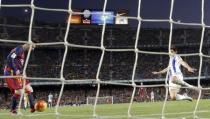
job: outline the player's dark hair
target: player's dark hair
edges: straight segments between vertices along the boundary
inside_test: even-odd
[[[175,45],[171,45],[171,50],[175,51],[176,53],[177,51],[177,47]]]

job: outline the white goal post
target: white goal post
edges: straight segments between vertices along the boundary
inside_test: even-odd
[[[98,97],[97,102],[99,104],[113,104],[113,96],[106,96],[102,97]],[[96,97],[87,97],[86,100],[86,104],[88,105],[92,104],[90,105],[94,105]]]

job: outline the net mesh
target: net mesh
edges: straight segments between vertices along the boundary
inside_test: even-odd
[[[113,96],[106,96],[104,97],[98,97],[98,102],[96,103],[101,104],[113,104]],[[95,97],[87,97],[87,104],[94,104],[95,100]]]
[[[125,85],[132,87],[132,94],[131,98],[127,112],[128,117],[136,117],[132,115],[132,107],[137,88],[148,87],[165,87],[166,90],[165,99],[162,109],[162,113],[161,115],[163,119],[165,116],[165,108],[167,104],[168,94],[168,88],[167,77],[165,80],[165,84],[159,85],[136,85],[135,80],[136,69],[139,57],[139,54],[165,55],[168,57],[172,42],[173,29],[174,25],[181,25],[198,26],[202,27],[200,42],[199,53],[181,54],[179,55],[184,56],[200,56],[199,74],[198,75],[197,86],[202,89],[199,93],[198,99],[194,109],[193,116],[196,117],[197,112],[202,90],[209,90],[209,88],[201,88],[200,79],[201,81],[201,72],[203,61],[203,57],[209,58],[210,56],[202,54],[202,51],[205,29],[210,27],[204,24],[204,0],[201,0],[201,23],[186,23],[174,21],[172,17],[173,16],[174,0],[171,0],[170,10],[170,14],[168,19],[145,19],[141,18],[140,14],[141,10],[141,0],[138,1],[137,17],[126,16],[126,18],[133,20],[137,20],[138,23],[135,40],[135,45],[133,49],[111,49],[105,48],[104,44],[104,40],[106,27],[106,23],[103,23],[102,28],[101,35],[100,46],[93,46],[74,44],[68,41],[67,40],[69,34],[70,28],[70,22],[67,24],[63,42],[43,43],[35,43],[39,46],[60,45],[64,45],[65,47],[64,54],[62,60],[61,68],[60,73],[60,77],[58,78],[34,77],[30,77],[26,75],[26,71],[31,55],[32,48],[30,47],[25,63],[23,71],[23,78],[27,79],[36,80],[56,80],[61,81],[62,85],[61,84],[61,89],[59,94],[54,114],[58,116],[60,115],[59,110],[59,106],[62,94],[64,89],[64,85],[69,82],[74,82],[65,79],[64,74],[64,70],[65,62],[67,58],[67,55],[69,48],[79,48],[96,49],[101,50],[101,54],[99,64],[97,69],[96,80],[92,80],[97,84],[97,88],[95,100],[93,108],[93,117],[102,117],[97,114],[97,104],[100,92],[101,86],[103,84]],[[99,76],[104,58],[105,52],[135,52],[135,60],[133,65],[131,82],[130,84],[120,83],[112,81],[105,81],[101,80]],[[166,22],[170,24],[169,40],[168,45],[168,52],[156,52],[139,50],[138,45],[138,41],[140,33],[141,27],[142,22]],[[57,11],[58,12],[64,12],[68,13],[71,19],[72,14],[85,14],[81,12],[76,12],[72,10],[71,6],[72,4],[72,0],[69,0],[68,9],[55,9],[39,7],[34,5],[34,0],[31,0],[30,4],[0,4],[0,8],[5,7],[9,8],[16,7],[27,7],[31,8],[31,14],[29,28],[28,37],[28,41],[12,40],[0,39],[1,42],[10,43],[28,43],[33,44],[32,39],[32,33],[34,18],[34,14],[35,10],[40,10],[53,12]],[[107,0],[104,0],[103,9],[103,15],[105,15],[107,4]],[[22,93],[19,105],[19,114],[21,114],[21,100],[24,98]],[[49,115],[51,114],[34,114],[33,116]],[[0,78],[6,78],[6,76],[0,76]],[[108,116],[102,116],[105,118],[111,118]],[[147,115],[140,115],[146,118]],[[68,115],[61,115],[64,116],[70,116]],[[33,115],[25,115],[27,116],[31,116]],[[119,115],[117,118],[121,118]],[[168,72],[166,76],[168,76]],[[117,16],[112,16],[115,17]],[[116,117],[111,117],[114,118]]]

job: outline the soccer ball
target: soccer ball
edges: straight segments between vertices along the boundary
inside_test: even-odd
[[[42,111],[46,110],[47,106],[47,104],[44,100],[40,100],[36,102],[35,105],[35,110],[39,112],[44,112]]]

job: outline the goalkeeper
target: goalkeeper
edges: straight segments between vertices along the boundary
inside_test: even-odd
[[[169,69],[169,90],[170,96],[172,100],[187,100],[192,101],[192,99],[191,97],[178,94],[179,90],[180,90],[181,86],[185,86],[189,88],[193,88],[193,89],[197,90],[197,87],[193,86],[189,84],[184,81],[183,80],[183,75],[181,71],[180,66],[181,65],[187,69],[189,73],[190,72],[193,73],[197,70],[191,67],[184,61],[182,59],[178,54],[177,56],[177,48],[174,46],[172,46],[170,52],[171,50],[169,65],[168,67],[162,70],[157,72],[158,71],[151,72],[154,74],[159,74],[166,73]]]
[[[25,52],[25,51],[29,50],[30,46],[29,44],[26,44],[18,46],[11,50],[11,51],[7,57],[7,58],[4,70],[4,76],[20,76],[22,72],[24,66]],[[17,101],[20,96],[22,91],[23,91],[23,80],[25,80],[26,79],[18,78],[5,78],[5,80],[9,89],[10,89],[13,94],[12,98],[11,109],[11,113],[13,114],[17,114],[16,108],[17,106]],[[30,112],[32,113],[35,112],[34,105],[34,99],[32,94],[33,92],[33,90],[28,80],[26,80],[25,87],[25,91],[28,95],[30,107],[31,108]],[[35,46],[35,45],[33,45],[32,47],[34,50]]]

